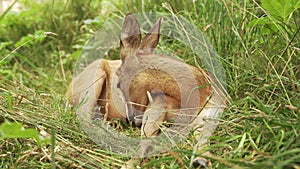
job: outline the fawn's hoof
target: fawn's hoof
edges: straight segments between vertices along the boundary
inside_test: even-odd
[[[203,169],[209,168],[210,164],[209,165],[209,160],[206,159],[201,157],[197,157],[193,162],[193,167]]]

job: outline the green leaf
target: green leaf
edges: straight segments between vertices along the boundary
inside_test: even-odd
[[[98,17],[93,18],[95,19],[88,19],[84,20],[84,24],[89,25],[96,25],[97,27],[97,25],[101,26],[103,23],[103,19],[102,18],[98,16]]]
[[[261,29],[263,34],[270,34],[272,32],[276,32],[278,31],[278,27],[276,27],[276,25],[269,19],[271,18],[265,17],[260,17],[262,18],[253,19],[253,20],[249,22],[248,26],[250,27],[259,26],[264,26]]]
[[[36,140],[39,147],[42,143],[49,144],[50,144],[50,138],[46,138],[40,135],[39,134],[37,130],[33,129],[24,129],[24,128],[21,123],[15,122],[12,123],[8,121],[6,121],[0,125],[0,137],[1,139],[10,138],[32,138]]]
[[[266,10],[267,10],[270,15],[276,18],[277,17],[279,17],[285,21],[288,21],[290,16],[292,15],[292,13],[300,7],[300,1],[298,0],[262,0],[262,7]]]
[[[299,7],[300,9],[300,1],[298,0],[292,0],[292,6],[294,7],[294,11],[296,11]]]
[[[21,38],[22,39],[18,41],[15,45],[15,47],[26,46],[28,47],[38,42],[40,42],[44,40],[44,39],[47,35],[43,30],[39,30],[37,31],[33,34],[29,34]]]
[[[10,41],[8,42],[0,42],[0,51],[4,50],[7,46],[11,45],[13,43]]]

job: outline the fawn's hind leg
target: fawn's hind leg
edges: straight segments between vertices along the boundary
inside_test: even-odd
[[[196,136],[197,143],[196,147],[198,150],[202,150],[203,148],[207,143],[207,141],[208,137],[212,135],[218,124],[218,118],[221,112],[223,112],[226,107],[226,105],[225,98],[217,93],[213,93],[210,99],[197,117],[195,119],[193,123],[194,133],[195,138]],[[210,162],[208,159],[201,157],[197,157],[191,161],[192,165],[195,167],[205,168],[209,168],[210,166]],[[205,152],[201,155],[205,156],[210,154],[210,152]]]

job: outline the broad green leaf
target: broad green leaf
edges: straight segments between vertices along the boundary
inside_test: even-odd
[[[300,9],[300,1],[298,0],[292,0],[292,5],[294,6],[295,10],[293,11],[296,11],[299,7]]]
[[[285,21],[288,21],[289,18],[295,10],[297,10],[300,6],[300,1],[298,0],[262,0],[262,7],[266,10],[267,10],[270,15],[276,18],[276,17],[280,17],[281,18]]]
[[[39,146],[43,143],[48,144],[50,143],[50,139],[48,138],[42,137],[44,136],[39,135],[38,131],[34,129],[24,129],[21,123],[15,122],[12,123],[8,121],[6,121],[0,125],[0,138],[4,139],[7,138],[32,138],[36,140]]]

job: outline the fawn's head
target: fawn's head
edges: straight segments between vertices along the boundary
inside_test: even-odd
[[[140,27],[137,20],[136,19],[133,14],[127,14],[125,18],[121,32],[120,43],[120,58],[123,62],[128,58],[132,57],[136,54],[152,54],[157,45],[159,41],[159,36],[161,21],[161,17],[157,22],[149,31],[143,39],[141,36]]]

